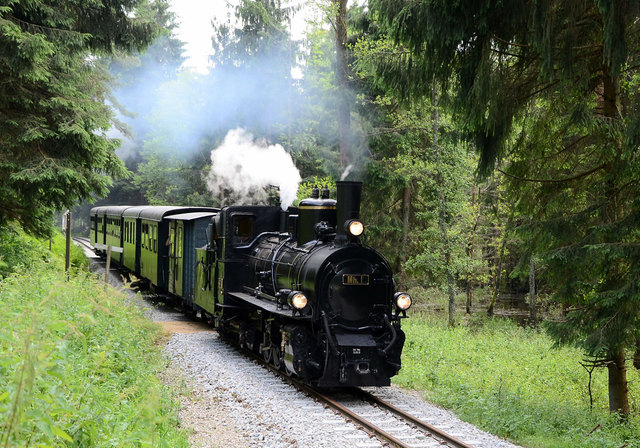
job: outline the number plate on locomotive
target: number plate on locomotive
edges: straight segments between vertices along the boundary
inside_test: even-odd
[[[342,285],[349,285],[362,286],[369,285],[369,274],[343,274],[342,281]]]

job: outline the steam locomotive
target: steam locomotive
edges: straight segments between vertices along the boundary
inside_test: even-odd
[[[154,290],[178,298],[186,311],[202,316],[214,325],[220,334],[263,356],[266,361],[312,385],[319,387],[386,386],[401,367],[400,359],[405,337],[400,324],[411,304],[410,295],[395,291],[391,267],[381,254],[359,242],[364,229],[359,217],[361,182],[337,182],[337,201],[329,198],[329,190],[314,188],[311,197],[285,211],[279,206],[231,206],[223,208],[138,206],[96,207],[91,210],[91,240],[96,251],[149,283]]]

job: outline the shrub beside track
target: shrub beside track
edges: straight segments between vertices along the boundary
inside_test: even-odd
[[[157,374],[167,365],[156,342],[159,335],[158,328],[143,318],[139,311],[120,294],[104,286],[81,267],[75,268],[69,281],[65,281],[63,260],[48,250],[48,243],[39,243],[21,235],[13,234],[12,242],[29,248],[21,257],[24,261],[20,273],[7,274],[0,282],[0,304],[4,322],[0,331],[0,446],[74,446],[111,447],[120,446],[187,447],[186,436],[177,429],[177,407],[170,392],[158,381]],[[54,242],[54,247],[65,247],[61,239]],[[8,254],[7,243],[0,250]]]

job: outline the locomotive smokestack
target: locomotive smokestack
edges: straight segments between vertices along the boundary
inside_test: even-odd
[[[355,219],[359,219],[360,204],[361,198],[362,182],[340,181],[336,182],[337,192],[337,212],[336,235],[337,239],[341,240],[345,240],[347,236],[344,225],[347,220]]]

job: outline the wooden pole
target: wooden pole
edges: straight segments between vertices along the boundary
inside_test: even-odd
[[[529,294],[530,316],[530,324],[535,327],[537,325],[536,304],[535,275],[535,263],[533,253],[530,257],[529,287]]]
[[[110,284],[109,283],[109,275],[111,259],[112,246],[109,245],[107,248],[107,253],[106,257],[107,257],[106,261],[105,280],[104,280],[106,285]]]
[[[66,242],[65,265],[65,270],[67,281],[69,280],[70,258],[71,231],[71,211],[67,209],[66,216]]]

